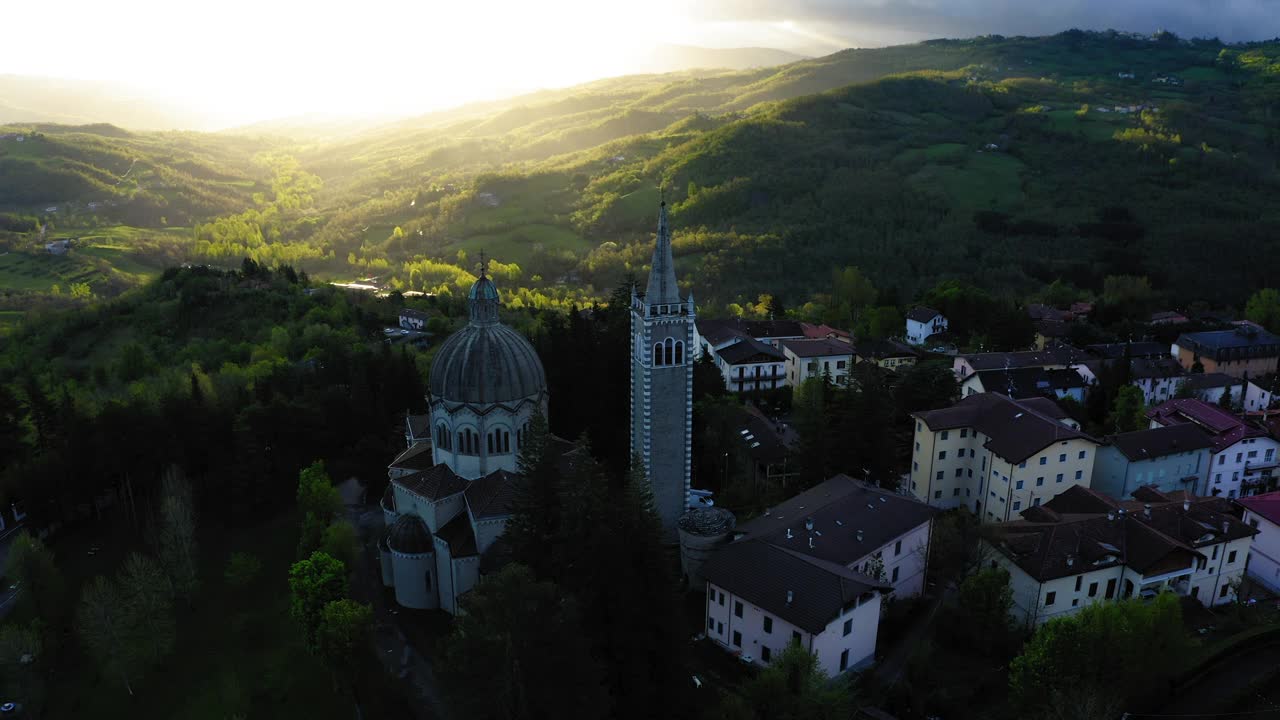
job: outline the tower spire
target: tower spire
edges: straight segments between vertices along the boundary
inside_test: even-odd
[[[675,274],[672,248],[665,201],[665,195],[660,205],[657,234],[645,299],[647,304],[676,304],[681,302]]]

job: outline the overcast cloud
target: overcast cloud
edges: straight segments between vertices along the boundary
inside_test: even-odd
[[[733,18],[740,22],[778,23],[788,21],[815,30],[828,44],[881,45],[939,37],[965,37],[987,34],[1020,35],[1046,35],[1072,28],[1150,32],[1164,28],[1185,37],[1218,37],[1225,41],[1263,40],[1280,36],[1280,0],[701,0],[689,3],[689,11],[706,20]],[[817,45],[825,42],[809,38]]]

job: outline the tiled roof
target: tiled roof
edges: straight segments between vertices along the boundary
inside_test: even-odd
[[[783,353],[772,345],[763,343],[748,337],[744,337],[739,341],[720,350],[716,353],[723,361],[731,365],[742,364],[752,362],[782,362],[784,358]]]
[[[891,589],[871,578],[838,565],[798,554],[763,541],[742,539],[718,550],[703,567],[702,572],[706,579],[787,622],[812,633],[820,633],[845,609],[856,605],[860,597],[879,589]],[[870,601],[879,602],[878,598],[870,597]]]
[[[1198,355],[1218,361],[1252,358],[1270,358],[1280,355],[1280,338],[1265,331],[1249,326],[1241,326],[1231,330],[1210,331],[1181,334],[1177,340],[1177,345]]]
[[[1224,409],[1197,399],[1175,399],[1160,404],[1146,411],[1147,416],[1162,425],[1193,423],[1201,428],[1210,435],[1213,449],[1215,453],[1227,448],[1245,438],[1266,436],[1266,432],[1260,428],[1247,423]]]
[[[414,470],[424,470],[433,466],[433,446],[430,441],[418,442],[397,456],[389,466],[391,468]]]
[[[735,318],[731,319],[698,319],[696,323],[699,334],[715,345],[736,337],[748,337],[756,339],[769,338],[804,338],[805,334],[800,322],[789,320],[748,320]]]
[[[806,338],[840,338],[851,339],[852,335],[848,331],[842,330],[823,324],[818,325],[802,322],[800,324]]]
[[[1155,358],[1135,358],[1130,360],[1130,376],[1134,379],[1155,379],[1177,377],[1185,374],[1183,367],[1173,358],[1169,356]]]
[[[1112,435],[1105,439],[1107,443],[1114,446],[1130,461],[1139,461],[1212,447],[1210,436],[1194,424],[1185,423]]]
[[[392,483],[401,486],[407,491],[432,502],[463,492],[467,486],[467,482],[455,474],[446,464],[438,464],[426,470],[402,477],[392,479]]]
[[[918,306],[911,309],[906,315],[906,319],[915,321],[921,323],[928,323],[936,317],[942,314],[936,310],[925,306]]]
[[[412,308],[402,308],[398,314],[401,317],[406,317],[425,321],[429,319],[430,317],[428,313]]]
[[[463,557],[474,556],[478,554],[478,550],[471,525],[465,513],[460,513],[437,531],[436,537],[448,545],[451,557],[455,559]]]
[[[1188,375],[1186,382],[1187,386],[1195,390],[1204,390],[1208,389],[1230,387],[1242,384],[1242,380],[1223,373],[1193,373]]]
[[[975,371],[1011,368],[1034,367],[1044,367],[1056,365],[1066,366],[1082,362],[1088,358],[1084,352],[1066,344],[1054,342],[1046,345],[1043,350],[1025,351],[980,353],[961,355]]]
[[[746,453],[756,462],[779,462],[788,457],[791,451],[790,445],[798,441],[794,431],[790,431],[766,417],[756,407],[748,405],[742,408],[735,418],[736,434],[743,444]]]
[[[1086,388],[1088,383],[1079,373],[1071,369],[1046,369],[1039,367],[1027,367],[1008,370],[987,370],[974,373],[979,379],[985,391],[1009,395],[1012,387],[1012,396],[1026,398],[1042,395],[1055,395],[1055,391]]]
[[[516,486],[520,480],[520,476],[500,470],[466,484],[465,493],[467,504],[473,516],[478,519],[482,518],[501,517],[510,515],[513,501],[518,490]]]
[[[430,424],[430,415],[425,414],[421,415],[408,415],[406,418],[406,424],[411,435],[416,438],[423,438],[428,437]]]
[[[918,353],[905,344],[891,340],[863,340],[856,343],[856,354],[861,357],[878,360],[886,358],[903,357],[918,357]]]
[[[989,438],[983,445],[1007,461],[1021,462],[1054,443],[1074,439],[1082,439],[1097,442],[1091,437],[1058,421],[1067,416],[1056,404],[1046,398],[1036,398],[1015,400],[997,393],[987,392],[968,396],[949,408],[911,414],[924,422],[934,431],[966,427],[975,428]]]
[[[1086,351],[1099,358],[1109,360],[1122,359],[1127,351],[1130,358],[1142,358],[1171,357],[1170,344],[1152,341],[1140,341],[1129,343],[1118,343],[1096,344],[1086,346]]]
[[[819,357],[850,356],[854,354],[853,345],[832,339],[805,339],[803,340],[782,340],[782,345],[798,357]]]
[[[1280,491],[1235,499],[1236,503],[1276,525],[1280,525]]]

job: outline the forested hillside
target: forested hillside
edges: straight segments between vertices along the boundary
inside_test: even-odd
[[[109,128],[11,128],[27,139],[0,138],[0,212],[10,212],[0,240],[19,252],[36,252],[39,226],[52,238],[120,224],[147,228],[145,245],[126,258],[152,261],[160,245],[167,258],[234,266],[246,255],[264,263],[290,262],[326,279],[370,277],[386,289],[452,291],[468,282],[479,249],[499,260],[504,285],[529,304],[554,305],[602,293],[628,271],[644,269],[661,185],[670,200],[681,272],[708,311],[771,294],[791,307],[826,301],[828,268],[857,265],[876,280],[881,304],[907,304],[942,280],[963,280],[1005,297],[1022,299],[1055,280],[1099,294],[1107,276],[1147,276],[1159,301],[1238,305],[1277,269],[1276,159],[1280,143],[1280,43],[1224,46],[1220,42],[1072,31],[1048,38],[983,38],[844,52],[774,68],[625,77],[407,120],[333,141],[135,133]],[[8,304],[18,310],[56,281],[45,279]],[[12,286],[4,261],[0,256],[0,287]]]

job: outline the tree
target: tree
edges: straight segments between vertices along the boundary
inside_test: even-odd
[[[528,720],[557,717],[600,718],[610,717],[610,702],[601,685],[602,673],[586,644],[584,629],[578,619],[577,604],[549,581],[537,581],[529,567],[511,563],[495,575],[482,578],[462,602],[465,612],[456,618],[452,630],[443,643],[439,672],[443,686],[459,716],[481,720]]]
[[[744,720],[842,720],[851,716],[853,700],[847,684],[831,681],[818,664],[817,657],[798,643],[792,642],[765,668],[741,686],[741,701],[734,697],[722,705],[720,716]]]
[[[50,634],[42,622],[38,619],[26,624],[18,624],[12,621],[0,626],[0,691],[5,698],[20,698],[34,717],[38,717],[43,700],[46,673],[52,664],[48,656],[52,651]]]
[[[298,553],[301,558],[320,546],[324,532],[341,510],[342,506],[340,496],[326,471],[322,461],[316,461],[299,472],[297,495],[298,510],[302,518],[302,525]]]
[[[504,534],[515,553],[515,560],[526,564],[540,577],[550,576],[552,568],[557,565],[557,539],[559,532],[562,500],[560,492],[561,477],[545,419],[539,414],[532,419],[518,458],[518,468],[522,481],[516,489],[512,504],[512,514]]]
[[[370,606],[346,598],[328,602],[322,609],[316,632],[316,652],[334,674],[335,681],[349,674],[358,656],[361,646],[366,643],[372,624],[372,611]]]
[[[238,552],[231,555],[224,573],[224,581],[233,588],[244,588],[261,574],[262,562],[255,556],[246,552]]]
[[[21,585],[17,601],[21,607],[34,613],[54,625],[61,619],[64,608],[64,584],[63,579],[54,562],[53,555],[40,540],[23,531],[12,540],[5,568],[5,575],[11,582]]]
[[[131,678],[136,669],[136,663],[126,639],[129,633],[127,615],[115,583],[103,576],[97,576],[88,582],[83,590],[77,613],[77,627],[86,648],[104,672],[117,673],[131,696],[132,695]]]
[[[1114,405],[1107,421],[1107,428],[1112,432],[1119,433],[1135,431],[1147,427],[1148,423],[1145,412],[1144,396],[1141,389],[1132,385],[1124,385],[1117,390]]]
[[[882,306],[865,309],[854,328],[855,335],[861,339],[885,339],[901,334],[904,328],[904,320],[897,308],[890,306]]]
[[[1256,323],[1272,332],[1280,332],[1280,291],[1270,288],[1265,288],[1254,293],[1246,304],[1245,315],[1247,319]]]
[[[324,531],[321,542],[321,551],[335,558],[348,567],[354,566],[359,546],[358,534],[353,524],[345,520],[337,520],[330,524]]]
[[[955,630],[959,630],[964,636],[969,645],[988,655],[1004,647],[1010,636],[1010,612],[1013,605],[1009,574],[1004,568],[984,568],[968,577],[960,585],[956,605],[957,622],[950,626]]]
[[[117,674],[129,693],[133,694],[132,682],[171,651],[176,637],[169,582],[159,564],[143,555],[134,552],[125,561],[117,582],[98,575],[85,586],[77,612],[77,626],[85,646],[104,672]]]
[[[342,599],[347,594],[348,582],[347,568],[338,560],[323,552],[315,551],[306,559],[294,563],[290,570],[289,581],[291,599],[290,614],[299,625],[309,648],[317,649],[318,635],[324,608],[328,603]]]
[[[1126,697],[1136,697],[1162,686],[1176,670],[1185,653],[1187,641],[1183,631],[1181,607],[1178,597],[1171,593],[1163,593],[1150,602],[1134,599],[1089,605],[1074,615],[1052,620],[1039,629],[1010,667],[1011,700],[1029,716],[1038,716],[1054,698],[1091,698],[1090,704],[1107,707]]]
[[[162,480],[162,499],[160,507],[159,528],[156,539],[156,549],[160,562],[169,578],[173,596],[191,601],[199,586],[197,547],[195,536],[196,520],[191,486],[177,467],[171,466],[166,472]]]
[[[912,366],[903,375],[894,392],[896,409],[902,415],[947,407],[955,403],[960,397],[959,385],[949,364],[926,362]]]

